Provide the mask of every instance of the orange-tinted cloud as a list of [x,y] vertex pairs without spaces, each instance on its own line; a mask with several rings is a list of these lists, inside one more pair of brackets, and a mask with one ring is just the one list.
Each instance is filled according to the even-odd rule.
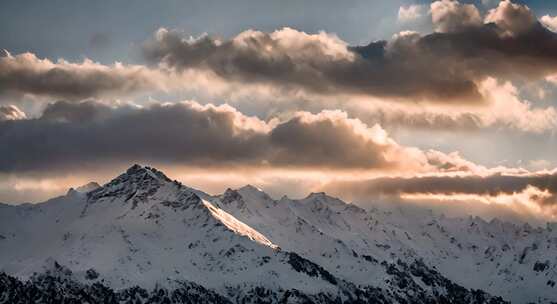
[[14,56],[7,52],[4,56],[0,56],[0,94],[27,94],[69,99],[80,99],[103,96],[119,96],[132,95],[151,90],[163,89],[164,85],[163,77],[160,72],[138,65],[126,65],[118,63],[111,66],[104,65],[87,60],[80,63],[72,63],[62,60],[55,62],[45,59],[41,59],[31,53],[25,53]]
[[94,101],[87,101],[78,103],[60,102],[50,104],[39,118],[0,122],[0,172],[23,172],[69,168],[77,168],[86,164],[106,163],[155,162],[180,165],[220,167],[248,166],[266,168],[304,168],[396,172],[445,172],[479,170],[477,166],[460,158],[459,154],[446,154],[436,151],[427,151],[399,145],[379,125],[369,126],[358,119],[350,118],[343,111],[323,111],[317,114],[306,112],[295,112],[292,117],[283,120],[275,119],[264,121],[252,116],[245,115],[230,106],[201,105],[195,102],[155,105],[145,108],[130,106],[111,107]]
[[160,29],[146,45],[144,52],[149,61],[182,71],[194,70],[214,73],[217,77],[235,83],[253,83],[271,85],[294,90],[306,90],[315,94],[349,94],[446,104],[457,103],[480,104],[484,101],[478,85],[489,77],[508,80],[515,79],[541,80],[546,76],[557,71],[557,61],[553,55],[557,50],[557,34],[548,30],[537,21],[529,8],[503,0],[498,7],[488,12],[484,19],[474,6],[450,0],[444,0],[431,3],[432,22],[438,31],[428,35],[406,32],[400,33],[388,41],[377,41],[364,46],[352,47],[334,35],[323,33],[313,35],[287,28],[270,33],[248,30],[228,40],[222,40],[206,35],[196,38],[183,37],[179,32]]

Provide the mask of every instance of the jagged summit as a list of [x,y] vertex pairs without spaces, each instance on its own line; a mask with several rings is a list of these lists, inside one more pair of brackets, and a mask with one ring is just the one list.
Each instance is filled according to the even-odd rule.
[[324,192],[312,192],[305,198],[304,198],[305,200],[310,199],[318,199],[335,200],[339,200],[338,198],[330,196]]
[[160,181],[164,181],[171,182],[171,181],[163,172],[151,167],[147,166],[142,166],[138,164],[134,164],[134,165],[127,169],[125,173],[119,176],[125,175],[124,174],[128,176],[142,178],[151,178],[156,179]]
[[327,199],[328,197],[328,195],[324,192],[312,192],[304,199]]
[[240,202],[244,203],[243,199],[240,193],[236,190],[230,189],[232,188],[227,188],[225,192],[221,195],[222,199],[221,200],[223,204],[229,204],[233,202],[237,202],[240,203]]
[[174,184],[177,188],[181,186],[179,183],[173,181],[160,171],[154,168],[135,164],[123,173],[106,184],[92,191],[87,193],[89,201],[96,200],[106,197],[113,198],[125,196],[125,202],[134,199],[134,201],[143,200],[157,192],[157,190],[166,184]]

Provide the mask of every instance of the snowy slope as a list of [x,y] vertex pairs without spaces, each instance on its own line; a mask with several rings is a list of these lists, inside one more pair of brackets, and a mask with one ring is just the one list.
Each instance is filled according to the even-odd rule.
[[[0,204],[0,274],[0,298],[27,293],[32,299],[42,290],[47,290],[45,297],[62,292],[72,297],[92,292],[100,298],[116,294],[126,298],[138,292],[156,296],[159,292],[179,295],[175,302],[196,292],[200,298],[212,297],[216,294],[237,303],[251,302],[362,303],[500,303],[500,300],[480,291],[470,291],[449,280],[432,265],[444,271],[444,261],[435,261],[440,255],[432,252],[446,245],[443,237],[434,233],[434,241],[423,242],[434,225],[421,226],[424,219],[412,221],[417,226],[401,225],[406,221],[402,215],[366,211],[318,192],[302,200],[283,199],[276,201],[255,187],[247,186],[238,190],[228,190],[221,196],[211,196],[173,181],[155,169],[136,165],[105,185],[90,184],[70,191],[65,195],[40,204],[13,206]],[[106,290],[97,295],[98,288],[86,284],[101,283]],[[154,291],[137,291],[134,286]],[[31,280],[25,284],[17,280]],[[51,286],[59,286],[52,292]]]
[[223,290],[228,286],[243,284],[258,284],[270,288],[296,288],[309,292],[334,288],[329,282],[318,277],[311,277],[295,270],[288,264],[289,254],[280,251],[261,234],[204,200],[178,183],[172,181],[156,170],[134,166],[125,173],[104,186],[86,194],[71,190],[68,195],[40,204],[20,207],[2,206],[0,210],[0,233],[4,237],[0,243],[0,270],[24,278],[51,267],[54,261],[69,268],[76,274],[84,274],[89,269],[95,269],[111,287],[122,288],[137,285],[149,288],[157,284],[168,285],[174,280],[193,281],[207,287]]
[[380,261],[394,262],[400,260],[410,263],[415,260],[422,260],[453,281],[469,288],[482,289],[516,303],[557,301],[557,258],[557,228],[550,225],[545,229],[535,229],[527,225],[519,226],[497,220],[487,222],[479,218],[454,219],[434,215],[427,211],[396,209],[387,211],[375,209],[365,210],[322,193],[313,193],[301,200],[292,200],[285,197],[278,201],[273,200],[258,189],[250,186],[228,191],[219,197],[222,207],[237,218],[265,234],[270,240],[284,249],[294,251],[323,265],[335,275],[360,284],[371,284],[381,287],[383,275],[379,266],[372,263],[361,263],[361,256],[368,256]]

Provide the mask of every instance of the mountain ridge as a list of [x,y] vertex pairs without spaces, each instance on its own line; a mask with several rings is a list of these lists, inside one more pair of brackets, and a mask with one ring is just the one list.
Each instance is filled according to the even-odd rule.
[[[527,224],[518,225],[495,219],[488,222],[478,217],[454,219],[426,213],[413,217],[403,212],[397,213],[393,211],[365,210],[354,205],[345,203],[333,197],[322,194],[312,194],[300,200],[280,199],[281,204],[273,205],[278,208],[287,203],[288,207],[281,210],[265,209],[244,211],[243,209],[224,208],[241,220],[263,232],[286,249],[304,253],[309,257],[327,266],[327,259],[320,260],[321,252],[306,250],[315,234],[304,238],[304,225],[307,231],[316,231],[322,238],[314,241],[322,249],[327,247],[323,238],[329,237],[330,248],[329,269],[343,268],[341,261],[361,256],[363,252],[373,252],[372,256],[388,260],[390,255],[412,259],[422,258],[453,280],[465,286],[477,288],[484,286],[491,293],[501,295],[516,302],[538,301],[542,303],[553,299],[553,288],[556,275],[555,268],[555,258],[551,253],[557,246],[551,223],[545,228],[534,228]],[[275,214],[288,213],[293,209],[297,210],[284,218],[301,218],[290,225],[283,225],[279,222],[272,223]],[[250,215],[267,211],[263,221]],[[343,247],[351,248],[352,252],[345,250],[348,254],[337,256]],[[294,241],[289,243],[288,236],[294,233],[298,236]],[[508,282],[500,286],[494,285],[501,281]],[[283,231],[277,231],[276,227],[284,227]],[[279,241],[274,239],[286,236]],[[543,247],[535,244],[545,243]],[[480,280],[476,277],[488,277]],[[287,233],[287,229],[293,230]]]
[[[423,255],[423,250],[410,241],[415,235],[382,213],[371,212],[322,193],[313,193],[300,200],[283,199],[275,200],[259,189],[249,185],[236,190],[228,189],[221,195],[212,196],[172,180],[157,169],[135,165],[104,185],[82,193],[76,192],[36,205],[0,209],[0,260],[0,270],[14,280],[33,285],[38,274],[47,273],[54,263],[72,271],[71,281],[81,284],[101,283],[115,292],[138,286],[146,290],[160,287],[171,293],[181,288],[179,282],[191,282],[230,299],[250,290],[265,290],[267,295],[284,296],[286,291],[315,300],[319,296],[332,301],[338,296],[341,301],[372,295],[385,299],[384,303],[418,303],[450,301],[454,303],[467,303],[474,299],[484,299],[477,303],[502,302],[501,298],[493,297],[465,281],[461,282],[432,259],[442,257]],[[551,273],[553,264],[536,263],[538,272]],[[530,266],[531,253],[537,250],[529,249],[522,261]],[[86,278],[93,269],[98,278],[91,281]],[[230,294],[230,287],[241,292]]]

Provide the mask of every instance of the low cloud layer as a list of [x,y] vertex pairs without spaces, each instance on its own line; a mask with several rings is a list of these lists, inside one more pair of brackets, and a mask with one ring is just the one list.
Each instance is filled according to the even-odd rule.
[[485,200],[490,203],[497,203],[515,207],[519,205],[540,212],[545,212],[552,217],[557,217],[557,174],[553,171],[545,171],[537,173],[507,174],[499,173],[485,175],[467,175],[461,176],[439,175],[415,177],[386,177],[357,181],[332,183],[324,187],[328,191],[362,202],[372,202],[383,196],[405,199],[418,199],[426,201],[434,201],[443,198],[451,201],[456,204],[473,200]]
[[505,175],[500,173],[486,176],[473,175],[463,176],[429,176],[405,178],[401,177],[371,179],[371,180],[359,182],[348,186],[357,193],[366,194],[385,194],[389,195],[400,194],[441,194],[445,195],[458,194],[470,194],[496,196],[502,194],[509,194],[523,192],[529,186],[533,186],[541,190],[546,190],[552,193],[557,193],[557,175],[554,173],[534,174],[516,175]]

